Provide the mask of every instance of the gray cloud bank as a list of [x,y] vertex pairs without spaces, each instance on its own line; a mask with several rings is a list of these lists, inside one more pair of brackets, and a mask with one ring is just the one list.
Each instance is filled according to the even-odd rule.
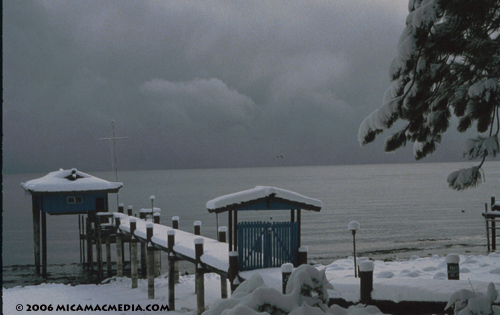
[[[110,143],[98,139],[111,136],[110,121],[116,121],[117,135],[131,138],[117,143],[119,169],[150,169],[368,163],[413,161],[410,153],[383,154],[381,141],[362,149],[357,142],[357,130],[361,121],[380,104],[385,89],[389,86],[388,69],[407,13],[405,0],[292,1],[95,1],[17,0],[4,2],[3,41],[3,172],[42,172],[75,166],[85,171],[110,169]],[[447,153],[457,154],[453,141],[430,160],[449,160]]]

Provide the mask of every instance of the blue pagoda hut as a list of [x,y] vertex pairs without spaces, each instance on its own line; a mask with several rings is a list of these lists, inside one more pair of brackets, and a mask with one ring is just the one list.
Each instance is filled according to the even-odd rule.
[[37,275],[40,274],[40,229],[41,232],[42,275],[46,277],[47,261],[46,226],[46,214],[55,215],[86,214],[91,218],[95,218],[96,212],[109,212],[108,203],[108,193],[118,193],[119,189],[124,185],[120,182],[111,182],[89,175],[74,168],[66,170],[61,169],[58,171],[52,172],[40,178],[31,180],[21,184],[22,188],[31,195],[32,199],[33,227],[34,232],[35,254],[35,263]]

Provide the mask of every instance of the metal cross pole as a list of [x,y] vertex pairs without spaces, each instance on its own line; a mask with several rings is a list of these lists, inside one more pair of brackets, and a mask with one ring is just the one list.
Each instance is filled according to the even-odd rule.
[[[115,128],[114,126],[115,120],[111,121],[112,133],[112,137],[110,138],[102,138],[99,140],[108,140],[112,141],[112,171],[114,171],[115,175],[115,179],[116,183],[118,181],[117,168],[116,146],[116,140],[130,139],[127,137],[116,137],[115,134]],[[117,194],[117,205],[119,204],[119,200],[118,193]]]

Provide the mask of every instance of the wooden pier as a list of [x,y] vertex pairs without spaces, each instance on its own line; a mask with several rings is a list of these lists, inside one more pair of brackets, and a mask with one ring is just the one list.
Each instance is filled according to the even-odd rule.
[[[499,222],[500,224],[500,202],[496,202],[495,196],[491,196],[490,211],[488,211],[488,203],[485,204],[485,212],[482,213],[482,215],[485,219],[486,226],[486,230],[487,246],[488,252],[496,250],[496,223]],[[490,240],[490,234],[491,236],[491,243]]]

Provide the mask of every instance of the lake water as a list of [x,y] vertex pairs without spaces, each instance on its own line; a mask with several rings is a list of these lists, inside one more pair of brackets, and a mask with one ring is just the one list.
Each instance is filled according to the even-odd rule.
[[[290,190],[323,201],[323,208],[319,213],[303,211],[302,220],[302,244],[309,247],[309,259],[324,261],[352,255],[352,235],[347,229],[348,223],[353,220],[360,221],[361,228],[356,235],[356,247],[359,255],[379,259],[406,258],[412,255],[446,254],[451,252],[481,254],[486,253],[485,222],[481,215],[492,194],[500,197],[500,161],[486,162],[484,168],[487,181],[476,188],[461,192],[454,191],[447,187],[446,179],[449,173],[460,168],[467,167],[472,163],[429,163],[296,167],[248,168],[141,171],[122,171],[117,175],[124,186],[120,191],[118,202],[133,206],[134,211],[151,206],[149,196],[155,195],[155,207],[161,208],[161,223],[170,224],[172,216],[180,216],[180,230],[193,231],[193,221],[202,221],[202,235],[216,238],[216,215],[208,213],[205,207],[207,201],[216,197],[252,188],[258,185],[274,186]],[[33,264],[33,237],[31,207],[31,199],[20,186],[21,182],[40,177],[46,174],[15,174],[3,176],[3,267]],[[48,264],[70,264],[79,262],[78,219],[75,215],[47,217]],[[289,211],[250,211],[238,215],[238,220],[289,220]],[[112,181],[115,176],[110,172],[88,172],[92,175]],[[110,209],[116,209],[117,201],[116,195],[110,195]],[[219,226],[227,225],[227,215],[220,214]]]

